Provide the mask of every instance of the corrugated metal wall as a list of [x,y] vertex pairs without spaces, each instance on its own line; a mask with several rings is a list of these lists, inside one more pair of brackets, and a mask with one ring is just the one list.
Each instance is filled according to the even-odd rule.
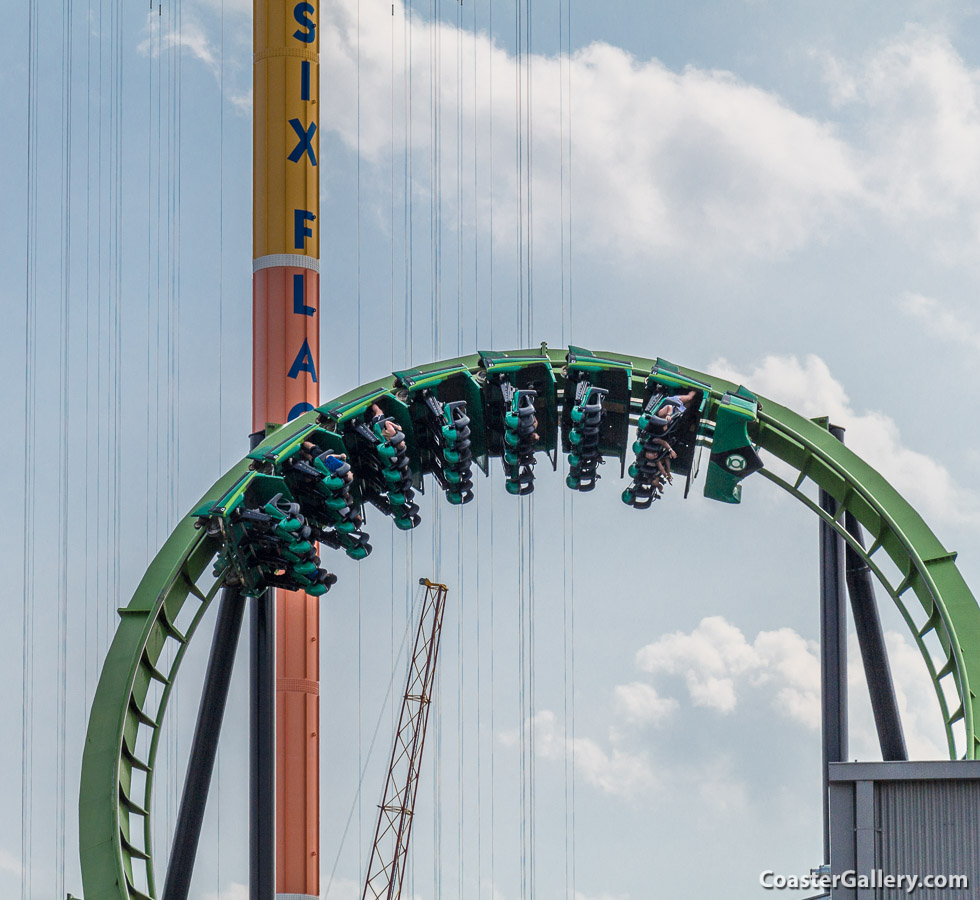
[[[951,898],[980,897],[980,783],[967,781],[884,781],[875,784],[875,819],[877,828],[876,855],[878,867],[887,873],[915,875],[968,875],[971,888],[967,891],[919,891],[917,896],[942,896]],[[904,890],[880,889],[875,896],[881,900],[896,900],[910,896]]]
[[[840,880],[832,890],[832,900],[930,900],[980,900],[980,761],[918,761],[914,762],[852,762],[831,764],[829,775],[831,871]],[[968,887],[925,888],[920,882],[913,894],[908,893],[908,875],[921,879],[930,876],[967,876]],[[903,877],[899,887],[883,885],[886,876]]]

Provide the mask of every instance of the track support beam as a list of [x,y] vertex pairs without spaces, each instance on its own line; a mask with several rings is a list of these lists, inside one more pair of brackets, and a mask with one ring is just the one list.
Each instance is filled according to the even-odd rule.
[[[846,582],[882,756],[883,761],[908,761],[908,755],[878,609],[875,597],[872,573],[869,567],[851,545],[847,543],[845,553]],[[844,528],[860,547],[864,548],[862,527],[852,512],[845,512]],[[843,442],[842,432],[833,435]]]
[[[846,638],[847,634],[844,552],[844,539],[828,524],[822,520],[819,525],[820,569],[820,626],[822,706],[822,783],[824,858],[826,864],[830,859],[829,810],[829,763],[846,761],[848,746]],[[822,510],[835,518],[838,511],[837,502],[831,495],[821,489],[819,493],[819,503]],[[829,431],[843,443],[843,429],[830,424]]]
[[275,741],[276,731],[275,708],[276,679],[275,634],[275,592],[269,589],[262,596],[252,599],[250,621],[250,819],[249,824],[250,900],[275,900],[275,836],[276,782]]
[[171,855],[162,900],[186,900],[189,893],[228,694],[244,616],[244,600],[237,588],[226,587],[223,591],[217,617],[196,726],[192,742]]
[[[851,606],[883,761],[908,761],[908,754],[893,681],[887,654],[879,612],[875,598],[872,573],[856,551],[848,545],[846,551],[846,577]],[[863,546],[863,533],[860,525],[851,513],[845,513],[845,527],[848,533]]]

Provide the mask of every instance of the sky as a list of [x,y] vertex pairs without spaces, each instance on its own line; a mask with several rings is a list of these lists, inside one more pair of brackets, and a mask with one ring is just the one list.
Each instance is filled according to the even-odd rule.
[[[910,499],[958,560],[968,584],[980,584],[980,497],[975,486],[980,427],[972,417],[980,333],[980,15],[966,2],[663,2],[538,0],[519,35],[513,4],[337,0],[321,8],[321,397],[324,401],[395,369],[482,349],[571,344],[665,359],[737,381],[808,416],[831,415],[852,446]],[[407,537],[368,512],[374,554],[364,563],[330,559],[341,580],[321,604],[322,896],[357,898],[380,794],[417,579],[425,574],[450,586],[438,695],[418,807],[409,879],[412,898],[627,900],[723,892],[736,900],[762,896],[761,871],[800,876],[821,862],[817,520],[764,479],[749,479],[739,508],[672,491],[647,513],[624,508],[611,464],[593,495],[573,497],[544,465],[531,502],[507,496],[497,466],[464,510],[422,498],[423,526]],[[88,709],[116,617],[171,528],[244,452],[250,414],[251,4],[242,0],[181,0],[122,6],[103,0],[35,0],[2,8],[0,287],[0,413],[8,428],[7,523],[0,551],[13,601],[1,607],[0,896],[82,895],[78,865],[77,784]],[[192,894],[195,900],[238,900],[247,896],[247,640],[242,640]],[[154,815],[158,878],[164,870],[208,647],[200,636],[185,660],[161,746]],[[943,757],[941,717],[922,662],[897,612],[878,592],[907,738],[915,759]],[[851,757],[880,758],[853,634],[849,656]]]

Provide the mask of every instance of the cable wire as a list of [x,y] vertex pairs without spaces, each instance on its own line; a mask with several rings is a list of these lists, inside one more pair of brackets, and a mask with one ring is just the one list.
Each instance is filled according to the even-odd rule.
[[61,286],[59,334],[59,499],[58,519],[59,531],[57,645],[59,649],[57,694],[56,803],[55,889],[58,896],[65,894],[66,844],[66,757],[68,658],[68,571],[69,485],[70,481],[68,443],[69,433],[70,348],[71,246],[72,102],[72,0],[63,0],[62,87],[62,141]]
[[36,473],[37,337],[37,186],[38,120],[37,0],[29,0],[28,12],[27,148],[26,274],[25,278],[26,300],[24,418],[25,422],[24,464],[25,478],[23,516],[24,551],[23,562],[22,668],[21,804],[21,899],[26,900],[32,896],[33,779],[34,627],[35,580],[34,515]]

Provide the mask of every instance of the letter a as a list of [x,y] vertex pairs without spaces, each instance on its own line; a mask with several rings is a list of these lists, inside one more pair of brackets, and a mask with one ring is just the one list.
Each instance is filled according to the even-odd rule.
[[305,372],[310,373],[313,383],[317,383],[317,377],[314,363],[308,341],[304,339],[303,344],[292,365],[288,373],[288,378],[297,379],[299,372]]

